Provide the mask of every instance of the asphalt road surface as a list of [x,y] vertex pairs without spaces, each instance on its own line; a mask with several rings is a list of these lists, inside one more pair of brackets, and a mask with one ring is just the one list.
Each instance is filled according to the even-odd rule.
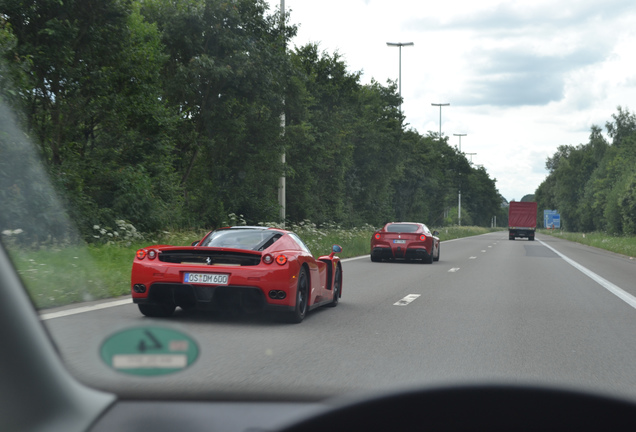
[[[178,312],[170,319],[144,318],[129,300],[85,305],[89,310],[70,308],[42,311],[42,316],[68,366],[81,380],[105,389],[131,393],[144,389],[161,394],[183,394],[220,390],[242,392],[306,392],[310,394],[469,383],[535,383],[598,391],[636,399],[636,297],[636,260],[574,243],[539,235],[536,241],[508,240],[506,231],[441,243],[441,261],[429,265],[416,263],[372,263],[368,256],[343,261],[343,295],[338,307],[313,310],[300,325],[286,324],[266,315],[236,316]],[[99,355],[100,343],[118,330],[153,324],[178,329],[197,341],[201,355],[189,369],[161,377],[139,377],[118,373],[103,363]]]

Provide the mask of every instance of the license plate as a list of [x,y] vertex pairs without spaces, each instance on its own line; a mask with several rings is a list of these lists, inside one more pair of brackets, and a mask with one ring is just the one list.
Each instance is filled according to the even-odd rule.
[[393,240],[393,243],[399,244],[403,244],[406,243],[406,240]]
[[228,285],[229,275],[225,274],[199,273],[184,273],[184,283],[208,284],[213,285]]

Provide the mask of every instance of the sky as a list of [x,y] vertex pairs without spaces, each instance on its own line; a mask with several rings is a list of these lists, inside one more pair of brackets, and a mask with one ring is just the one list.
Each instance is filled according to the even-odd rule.
[[[558,146],[586,144],[593,124],[603,128],[620,106],[636,112],[636,0],[534,0],[512,1],[488,0],[452,0],[438,1],[416,0],[285,0],[285,10],[290,13],[290,23],[298,25],[298,33],[289,48],[314,43],[330,54],[338,52],[351,72],[362,72],[361,83],[398,81],[400,67],[399,48],[387,46],[387,42],[413,42],[413,46],[402,47],[401,63],[403,110],[408,126],[423,135],[440,130],[440,108],[431,103],[450,103],[441,111],[441,129],[451,145],[458,147],[461,133],[461,149],[474,164],[483,166],[495,181],[499,191],[508,201],[533,193],[547,175],[545,160],[556,152]],[[280,8],[281,0],[266,0],[272,13]]]

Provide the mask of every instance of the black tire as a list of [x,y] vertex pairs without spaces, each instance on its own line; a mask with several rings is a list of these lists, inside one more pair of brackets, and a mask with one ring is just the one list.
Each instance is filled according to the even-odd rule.
[[298,323],[302,322],[306,315],[308,309],[309,291],[309,281],[306,270],[303,266],[299,272],[296,296],[296,302],[294,311],[289,314],[288,318],[288,322],[293,323]]
[[434,261],[438,262],[440,259],[440,250],[441,244],[438,244],[437,253],[436,257],[434,257]]
[[332,301],[328,306],[332,307],[336,307],[338,305],[340,296],[342,280],[342,273],[339,264],[336,268],[332,290],[333,292],[333,297]]
[[382,260],[376,257],[372,254],[371,253],[370,258],[372,262],[378,262]]
[[422,260],[423,263],[428,264],[432,264],[434,259],[433,255],[433,251],[431,251],[431,254],[429,254],[424,258]]
[[509,240],[515,240],[515,237],[513,236],[509,236]]
[[532,237],[529,237],[529,241],[534,241],[534,236],[530,236]]
[[138,304],[138,308],[142,314],[148,317],[170,317],[174,312],[176,307],[174,304],[162,303],[160,304]]

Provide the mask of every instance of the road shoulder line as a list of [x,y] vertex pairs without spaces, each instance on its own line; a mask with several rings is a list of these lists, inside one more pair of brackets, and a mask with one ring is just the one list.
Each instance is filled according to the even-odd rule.
[[555,249],[542,241],[537,240],[543,245],[554,252],[569,264],[596,282],[604,288],[622,300],[636,310],[636,297],[635,297],[616,285],[603,278]]
[[44,313],[40,315],[40,320],[47,320],[57,318],[98,310],[132,303],[132,297],[127,299],[123,299],[101,303],[96,304],[89,306],[85,306],[69,309],[67,309],[55,312]]

